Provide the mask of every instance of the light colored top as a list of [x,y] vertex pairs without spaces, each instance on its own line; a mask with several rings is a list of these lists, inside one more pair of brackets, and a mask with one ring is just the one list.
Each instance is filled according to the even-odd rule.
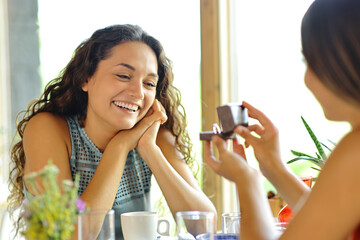
[[[134,148],[128,155],[122,176],[114,202],[112,207],[115,211],[116,239],[123,239],[120,216],[121,213],[135,211],[151,211],[150,191],[151,181],[151,171],[147,164],[143,160]],[[78,195],[81,195],[89,183],[94,174],[97,167],[102,156],[101,152],[90,139],[83,128],[79,124],[78,117],[68,117],[67,121],[70,133],[72,147],[72,151],[70,159],[70,165],[72,177],[74,178],[76,173],[80,172],[80,178]]]

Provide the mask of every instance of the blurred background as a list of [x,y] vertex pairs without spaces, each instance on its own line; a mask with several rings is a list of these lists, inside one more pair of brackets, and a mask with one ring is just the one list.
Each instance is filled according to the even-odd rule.
[[[239,211],[234,185],[214,175],[210,169],[202,165],[202,144],[199,140],[199,131],[211,130],[212,123],[217,122],[216,107],[231,102],[247,101],[267,114],[280,130],[282,159],[287,161],[293,158],[290,149],[301,151],[313,155],[316,150],[301,120],[302,115],[321,141],[327,143],[328,139],[336,143],[350,127],[346,124],[330,122],[325,119],[320,106],[304,85],[303,80],[305,66],[301,52],[300,27],[302,17],[313,0],[272,0],[245,1],[239,0],[134,0],[130,1],[120,0],[0,0],[0,193],[0,207],[5,210],[8,191],[9,150],[15,138],[16,114],[25,109],[31,100],[40,97],[45,85],[51,80],[56,77],[69,61],[76,47],[96,30],[114,24],[137,24],[162,42],[168,57],[173,61],[175,78],[175,84],[182,92],[182,101],[188,117],[190,135],[194,144],[194,152],[200,167],[198,179],[205,192],[214,203],[219,213],[229,211]],[[307,162],[298,162],[290,165],[298,176],[316,176],[318,172],[311,169],[311,164]],[[251,148],[246,151],[251,165],[257,167]],[[161,192],[157,189],[154,193],[154,206],[161,200]],[[165,206],[161,205],[164,217],[172,218]],[[264,179],[264,188],[268,191],[274,188]]]

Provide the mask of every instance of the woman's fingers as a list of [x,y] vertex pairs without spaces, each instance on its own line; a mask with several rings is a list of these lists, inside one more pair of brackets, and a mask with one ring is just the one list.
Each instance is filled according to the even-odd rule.
[[204,159],[207,164],[208,164],[215,172],[217,168],[218,170],[219,162],[215,157],[214,157],[212,149],[212,145],[210,141],[205,141],[204,144]]
[[233,142],[233,151],[237,154],[244,158],[246,161],[246,157],[244,148],[238,141],[238,139],[234,139]]
[[215,136],[212,137],[212,140],[213,142],[216,146],[220,155],[222,153],[226,151],[227,151],[227,142],[225,141],[220,137],[215,135]]
[[250,131],[251,131],[255,132],[257,135],[262,136],[265,130],[263,126],[256,124],[255,125],[251,125],[246,128]]
[[267,116],[262,112],[248,103],[244,101],[243,101],[242,105],[246,108],[248,109],[249,118],[250,117],[256,119],[260,122],[260,124],[264,126],[265,129],[274,127],[273,126],[273,124]]
[[160,115],[162,116],[161,119],[161,124],[165,123],[167,120],[166,110],[165,109],[161,103],[161,102],[156,99],[155,100],[153,106],[154,113],[155,112],[159,112],[163,113]]
[[250,145],[255,145],[258,140],[258,138],[252,135],[250,130],[248,128],[241,126],[239,126],[234,129],[234,132],[241,136],[241,137],[245,139],[245,146],[248,147]]

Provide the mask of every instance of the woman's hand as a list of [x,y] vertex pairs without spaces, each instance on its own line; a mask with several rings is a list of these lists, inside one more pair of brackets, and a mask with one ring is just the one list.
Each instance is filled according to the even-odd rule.
[[151,126],[148,127],[140,138],[138,142],[137,149],[141,156],[141,152],[144,148],[157,146],[156,145],[156,140],[159,129],[161,125],[161,124],[165,123],[167,119],[166,112],[164,108],[160,102],[156,99],[155,100],[152,106],[149,110],[145,118],[150,117],[156,116],[157,120],[152,123]]
[[164,109],[159,101],[155,99],[154,103],[144,118],[139,121],[132,129],[120,131],[111,141],[108,145],[112,145],[114,144],[117,149],[120,144],[123,150],[126,151],[126,154],[133,149],[138,146],[140,142],[145,142],[144,139],[151,139],[155,142],[156,137],[160,124],[164,123],[167,119]]
[[255,156],[259,163],[260,169],[265,177],[270,177],[272,174],[274,169],[283,168],[285,167],[280,157],[279,140],[279,135],[278,130],[272,122],[268,119],[266,115],[251,105],[246,102],[243,102],[243,106],[247,108],[248,110],[249,117],[258,120],[260,124],[251,125],[248,127],[239,126],[235,128],[234,132],[241,136],[241,137],[245,139],[245,146],[247,147],[251,145],[253,147]]
[[218,149],[219,155],[219,160],[214,157],[212,149],[212,145],[210,141],[205,141],[204,152],[204,158],[207,164],[218,174],[226,178],[231,181],[235,182],[242,181],[238,178],[244,177],[244,171],[248,171],[251,169],[246,162],[246,158],[243,146],[239,144],[237,140],[233,140],[233,152],[229,151],[227,142],[217,136],[212,137],[212,141]]

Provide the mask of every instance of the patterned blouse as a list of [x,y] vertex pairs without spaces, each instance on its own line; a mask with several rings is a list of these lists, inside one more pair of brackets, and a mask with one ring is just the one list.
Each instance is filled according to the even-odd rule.
[[[114,202],[112,207],[115,211],[116,239],[123,239],[120,216],[121,213],[133,211],[150,211],[151,209],[150,195],[151,177],[152,173],[147,164],[143,160],[135,149],[134,149],[129,152],[121,179]],[[91,180],[102,157],[101,151],[95,146],[86,133],[84,128],[80,127],[78,117],[74,116],[75,117],[68,117],[67,120],[71,137],[72,151],[70,159],[70,166],[73,179],[76,173],[80,173],[80,179],[78,195],[81,195]]]

